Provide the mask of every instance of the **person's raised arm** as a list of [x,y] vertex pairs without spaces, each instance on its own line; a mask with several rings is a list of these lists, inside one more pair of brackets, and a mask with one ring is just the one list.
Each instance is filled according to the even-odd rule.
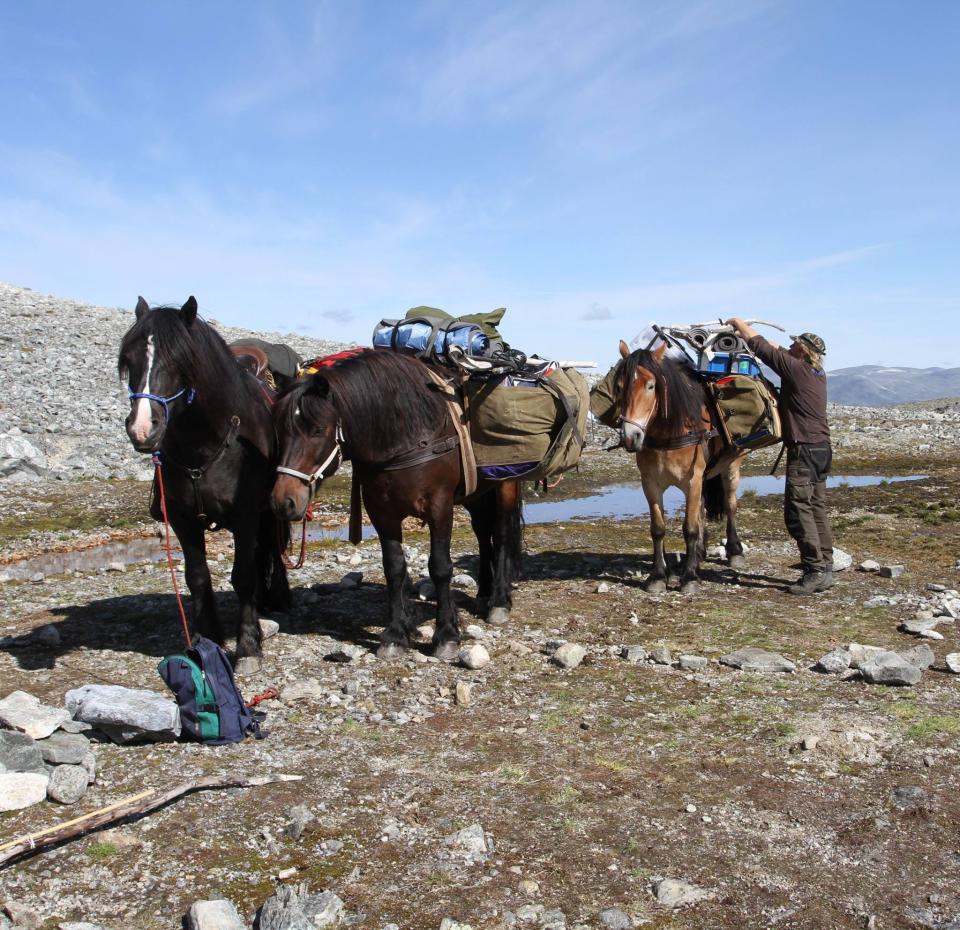
[[741,337],[746,341],[760,334],[749,324],[739,317],[734,317],[726,320],[726,325],[732,326]]

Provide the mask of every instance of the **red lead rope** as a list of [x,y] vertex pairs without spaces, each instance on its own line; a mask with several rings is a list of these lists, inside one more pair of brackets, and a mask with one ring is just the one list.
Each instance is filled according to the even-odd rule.
[[170,526],[167,512],[161,462],[158,453],[154,453],[153,458],[160,496],[161,511],[164,519],[165,535],[165,547],[167,560],[181,618],[187,647],[191,648],[192,644],[185,612],[173,562],[170,539]]
[[304,514],[302,522],[302,531],[299,556],[295,563],[289,556],[284,545],[282,524],[277,524],[278,543],[281,559],[286,569],[291,570],[298,570],[303,566],[306,552],[307,522],[315,519],[311,502],[308,506]]

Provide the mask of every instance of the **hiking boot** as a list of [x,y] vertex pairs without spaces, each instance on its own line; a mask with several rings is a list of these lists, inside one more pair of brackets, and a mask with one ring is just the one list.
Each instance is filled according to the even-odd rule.
[[834,586],[835,580],[833,573],[832,568],[826,568],[821,574],[822,578],[816,590],[819,592],[825,591]]
[[[799,580],[788,588],[790,593],[796,595],[807,595],[819,592],[826,589],[823,586],[827,577],[826,573],[819,571],[806,571]],[[832,573],[829,577],[832,585]]]

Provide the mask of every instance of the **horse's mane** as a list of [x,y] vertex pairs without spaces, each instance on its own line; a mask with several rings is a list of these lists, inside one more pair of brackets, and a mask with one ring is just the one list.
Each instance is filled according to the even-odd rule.
[[[657,411],[656,420],[658,426],[668,435],[678,435],[700,424],[705,397],[703,385],[689,365],[668,356],[658,361],[652,352],[642,349],[632,352],[622,363],[624,384],[631,385],[638,369],[644,368],[654,376],[656,383]],[[627,400],[627,392],[623,391],[621,398],[621,413],[624,413]]]
[[152,309],[135,322],[123,337],[119,353],[118,370],[121,378],[125,378],[128,371],[128,359],[135,345],[153,334],[157,361],[162,365],[177,371],[183,380],[185,386],[194,388],[200,398],[218,397],[235,385],[239,391],[243,382],[241,371],[222,337],[198,315],[188,328],[182,320],[177,306],[161,306]]
[[320,419],[323,402],[331,403],[341,420],[351,456],[356,460],[370,462],[386,461],[408,450],[421,440],[435,436],[448,418],[445,398],[432,385],[422,363],[414,358],[388,351],[372,349],[340,359],[311,376],[297,381],[281,397],[276,408],[280,428],[290,432],[301,432]]

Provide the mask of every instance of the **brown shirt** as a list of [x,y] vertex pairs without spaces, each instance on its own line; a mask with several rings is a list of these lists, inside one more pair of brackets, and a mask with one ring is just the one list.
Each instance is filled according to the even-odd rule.
[[830,441],[830,432],[826,414],[827,394],[827,378],[825,372],[812,366],[805,359],[792,357],[786,349],[772,344],[760,335],[751,338],[747,343],[750,349],[781,378],[779,411],[782,419],[785,443],[821,443]]

